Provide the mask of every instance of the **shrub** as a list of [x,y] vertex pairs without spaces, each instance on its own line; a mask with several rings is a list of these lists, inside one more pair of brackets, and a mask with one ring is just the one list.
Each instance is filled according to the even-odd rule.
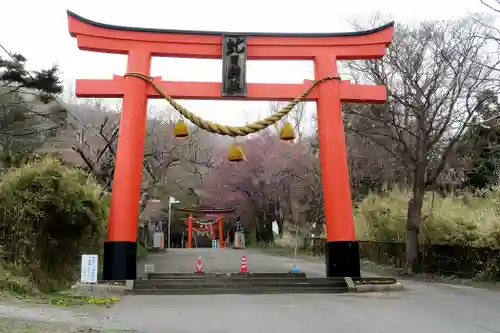
[[[458,196],[441,197],[437,194],[427,193],[425,199],[423,210],[424,221],[421,228],[420,239],[422,243],[457,245],[479,247],[500,248],[500,188],[492,191],[479,193],[475,195],[469,194]],[[407,191],[399,190],[394,190],[380,195],[371,194],[359,203],[354,211],[356,230],[358,239],[387,242],[405,241],[407,207],[410,195]]]
[[35,291],[35,289],[31,280],[25,277],[16,275],[12,271],[12,267],[5,263],[0,263],[0,291],[6,291],[10,293],[15,294],[21,295]]
[[4,174],[0,183],[0,230],[3,240],[0,252],[4,261],[11,264],[14,273],[27,277],[41,289],[50,289],[57,285],[74,281],[79,269],[80,254],[85,253],[99,253],[105,231],[105,223],[108,213],[108,200],[100,198],[101,188],[89,175],[80,170],[64,166],[55,158],[46,157],[16,169],[10,169]]

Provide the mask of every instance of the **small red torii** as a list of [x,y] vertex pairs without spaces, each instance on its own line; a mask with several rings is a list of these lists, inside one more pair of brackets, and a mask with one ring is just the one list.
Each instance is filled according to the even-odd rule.
[[[110,80],[76,80],[76,97],[123,98],[107,240],[104,245],[103,280],[119,280],[136,279],[136,238],[144,144],[146,131],[147,98],[159,98],[158,93],[145,82],[135,77],[115,76]],[[326,272],[328,277],[360,276],[359,249],[355,234],[341,106],[341,102],[366,103],[383,103],[387,100],[385,86],[351,84],[347,81],[331,80],[316,87],[304,100],[317,102],[317,112],[327,241],[326,256]],[[220,59],[223,55],[222,41],[225,35],[232,34],[219,32],[168,30],[115,26],[91,21],[68,11],[69,34],[77,39],[78,47],[83,50],[128,55],[127,72],[135,72],[150,76],[152,56]],[[245,36],[248,49],[245,54],[249,60],[313,60],[316,80],[329,76],[338,76],[337,61],[382,58],[391,42],[394,28],[392,22],[383,26],[367,31],[343,33],[300,34],[296,33],[240,33],[231,35]],[[209,82],[178,82],[164,81],[158,76],[153,81],[170,96],[177,99],[289,100],[294,99],[310,86],[311,82],[299,84],[278,84],[248,83],[245,96],[223,97],[221,83]]]
[[[215,228],[217,223],[219,242],[219,248],[223,248],[223,215],[236,212],[234,208],[202,208],[204,207],[196,208],[189,208],[185,207],[183,208],[177,208],[176,211],[187,213],[189,213],[188,217],[185,220],[187,235],[188,235],[187,248],[192,248],[192,235],[193,231],[212,231],[212,240],[216,240],[216,230]],[[201,227],[197,228],[193,226],[193,222],[200,223],[193,219],[193,214],[196,214],[200,216],[213,215],[213,214],[217,215],[217,220],[208,227]]]

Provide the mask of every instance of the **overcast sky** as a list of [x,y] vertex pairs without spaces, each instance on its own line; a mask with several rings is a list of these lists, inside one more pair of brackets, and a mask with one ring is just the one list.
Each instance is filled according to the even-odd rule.
[[[29,67],[34,69],[51,66],[54,62],[60,65],[66,87],[72,87],[76,78],[110,78],[114,74],[124,75],[126,67],[126,56],[87,52],[78,50],[75,40],[68,35],[66,8],[90,20],[109,24],[142,27],[194,30],[211,30],[235,32],[339,32],[352,30],[349,22],[355,20],[362,22],[378,12],[389,20],[400,22],[413,22],[424,19],[450,19],[485,10],[478,0],[351,0],[347,1],[317,0],[254,0],[248,1],[210,0],[144,0],[140,1],[96,0],[78,0],[53,1],[26,0],[19,2],[6,0],[2,5],[2,17],[0,21],[0,43],[11,52],[20,52],[29,59]],[[182,101],[183,105],[205,118],[231,125],[241,125],[248,121],[253,121],[265,114],[270,105],[266,102],[244,102]],[[220,82],[221,60],[203,60],[154,58],[152,68],[152,75],[171,80],[209,81]],[[294,83],[313,78],[312,62],[303,61],[274,62],[252,61],[248,64],[248,82],[281,82]],[[161,109],[164,104],[155,101],[154,105]],[[307,110],[314,112],[312,104]]]

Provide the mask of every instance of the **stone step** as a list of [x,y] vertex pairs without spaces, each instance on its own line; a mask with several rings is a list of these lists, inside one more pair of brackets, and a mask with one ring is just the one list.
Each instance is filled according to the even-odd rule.
[[149,274],[149,279],[135,281],[133,290],[128,290],[127,294],[134,294],[153,295],[157,294],[164,295],[194,295],[227,294],[266,294],[309,293],[341,293],[348,292],[348,286],[344,278],[307,278],[306,274],[302,273],[218,273],[211,272],[207,273],[155,273]]
[[393,284],[397,282],[398,281],[394,278],[388,277],[362,277],[364,278],[359,277],[355,277],[351,279],[356,283],[359,284]]
[[230,284],[232,283],[224,284],[212,284],[208,283],[204,284],[180,285],[166,284],[138,284],[134,285],[134,289],[185,289],[189,288],[194,289],[210,288],[213,289],[236,288],[246,289],[249,288],[306,288],[310,289],[313,288],[343,288],[348,287],[344,284],[312,284],[305,282],[301,283],[272,283],[250,284]]
[[253,285],[280,285],[284,283],[289,284],[293,283],[296,284],[304,283],[308,284],[307,280],[298,280],[286,281],[282,280],[270,279],[251,280],[211,279],[207,280],[201,279],[191,279],[193,280],[185,279],[161,279],[157,280],[139,280],[134,283],[134,286],[140,287],[159,286],[204,286],[202,285],[211,286],[215,286],[238,285],[242,286]]
[[290,286],[284,287],[272,286],[270,287],[248,287],[244,288],[240,287],[210,288],[187,288],[165,289],[140,289],[126,290],[126,294],[145,295],[203,295],[226,294],[307,294],[317,294],[340,293],[348,293],[348,287],[333,287],[317,286],[306,288],[298,286]]
[[208,287],[223,286],[239,286],[243,287],[248,286],[285,286],[304,285],[327,286],[346,286],[346,281],[342,278],[332,279],[318,278],[284,279],[242,279],[220,278],[210,278],[206,279],[165,279],[143,280],[137,280],[134,284],[134,288],[141,289],[174,287],[178,286],[193,287],[199,287],[204,286]]
[[214,277],[219,278],[226,277],[230,277],[233,279],[263,278],[286,279],[290,278],[294,279],[299,278],[306,278],[305,273],[225,273],[209,272],[207,273],[152,273],[148,274],[148,279],[205,279],[209,277]]

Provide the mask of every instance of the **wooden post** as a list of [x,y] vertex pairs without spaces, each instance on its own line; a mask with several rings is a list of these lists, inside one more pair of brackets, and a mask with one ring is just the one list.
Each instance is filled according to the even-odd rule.
[[187,231],[188,233],[187,248],[192,248],[192,242],[193,222],[192,214],[189,214],[188,221],[188,226]]
[[217,237],[216,236],[217,231],[216,228],[217,228],[216,223],[212,223],[210,228],[212,236],[212,242],[216,240]]

